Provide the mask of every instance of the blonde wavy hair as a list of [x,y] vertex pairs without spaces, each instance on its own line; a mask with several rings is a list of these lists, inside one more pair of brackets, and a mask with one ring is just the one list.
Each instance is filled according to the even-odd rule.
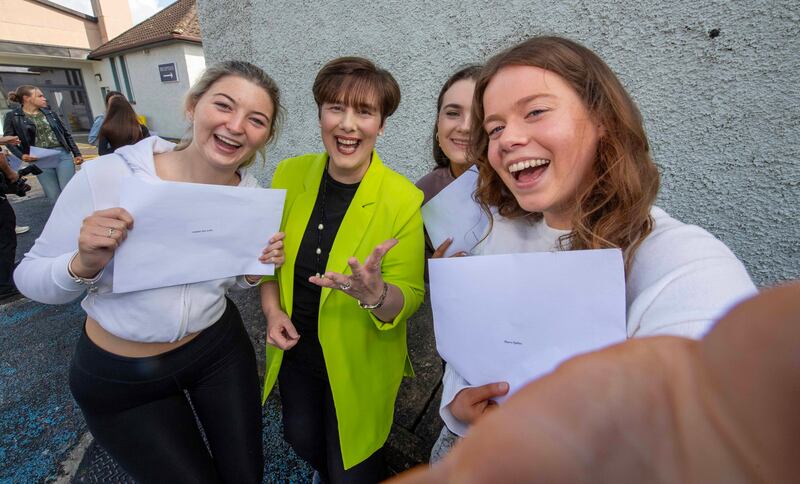
[[[193,110],[199,100],[216,82],[225,77],[236,76],[251,82],[263,89],[268,95],[274,106],[274,112],[270,119],[269,136],[256,151],[261,154],[262,159],[266,159],[266,146],[276,140],[285,116],[283,107],[280,102],[280,91],[274,80],[260,68],[246,61],[231,60],[218,63],[207,68],[199,79],[195,82],[187,93],[184,102],[184,107],[186,112]],[[193,126],[189,126],[187,132],[175,148],[176,152],[185,149],[193,142],[192,134]],[[244,168],[252,164],[255,159],[256,153],[240,164],[240,168]]]
[[475,197],[488,215],[492,206],[505,218],[527,217],[534,221],[542,218],[542,213],[530,213],[523,209],[489,163],[487,153],[489,138],[483,127],[484,114],[483,97],[488,84],[501,69],[508,66],[529,66],[541,68],[559,75],[574,89],[592,116],[604,129],[598,144],[595,162],[574,202],[571,232],[560,239],[561,248],[569,249],[620,248],[624,250],[626,271],[637,248],[654,227],[650,212],[659,188],[659,174],[652,160],[640,112],[614,73],[594,52],[575,42],[561,37],[543,36],[529,39],[496,55],[486,63],[476,83],[472,112],[471,143],[468,155],[479,168],[479,179]]

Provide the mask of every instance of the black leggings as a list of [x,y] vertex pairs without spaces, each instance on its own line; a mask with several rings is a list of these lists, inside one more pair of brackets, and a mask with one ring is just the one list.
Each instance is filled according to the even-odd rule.
[[[70,370],[70,390],[82,411],[90,431],[99,444],[138,482],[203,483],[210,482],[261,483],[263,473],[262,426],[258,376],[254,352],[236,306],[228,299],[225,312],[219,320],[185,345],[165,353],[151,357],[133,358],[112,354],[96,346],[84,331],[78,343]],[[208,442],[206,446],[196,422],[195,414],[201,423]]]
[[284,437],[300,457],[307,462],[317,471],[324,482],[336,484],[343,483],[366,483],[370,484],[382,481],[388,477],[384,456],[383,446],[365,460],[349,469],[344,468],[339,440],[338,425],[332,394],[328,380],[313,376],[285,362],[281,367],[278,378],[283,417]]

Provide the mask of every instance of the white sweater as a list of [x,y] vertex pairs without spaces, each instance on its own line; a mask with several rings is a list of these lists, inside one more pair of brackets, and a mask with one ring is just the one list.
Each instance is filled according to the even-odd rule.
[[[162,182],[155,172],[153,154],[171,151],[175,145],[157,137],[149,137],[131,146],[122,147],[114,153],[87,162],[68,184],[58,199],[41,235],[19,265],[14,274],[15,283],[22,293],[33,300],[49,304],[62,304],[72,301],[86,292],[87,287],[72,280],[67,271],[68,262],[77,251],[78,236],[83,219],[98,210],[119,205],[117,188],[122,176],[135,176],[153,182]],[[205,329],[220,318],[226,307],[225,296],[226,290],[232,287],[246,288],[250,286],[242,276],[119,294],[112,293],[113,258],[81,303],[86,313],[112,334],[128,340],[142,342],[173,342],[188,334]],[[258,186],[256,179],[242,170],[240,186],[253,187]],[[95,167],[104,163],[119,164],[119,171],[100,171]]]
[[[626,278],[627,338],[660,335],[672,335],[698,339],[712,326],[713,322],[739,301],[756,293],[756,289],[743,265],[723,243],[700,227],[679,222],[657,207],[652,207],[651,214],[655,222],[653,231],[641,244],[635,255]],[[558,237],[569,232],[549,228],[543,220],[533,224],[521,219],[506,219],[496,215],[492,232],[473,253],[477,255],[504,254],[557,250]],[[471,385],[447,364],[443,378],[443,389],[440,414],[449,429],[459,435],[465,435],[468,425],[453,416],[448,407],[459,391]]]

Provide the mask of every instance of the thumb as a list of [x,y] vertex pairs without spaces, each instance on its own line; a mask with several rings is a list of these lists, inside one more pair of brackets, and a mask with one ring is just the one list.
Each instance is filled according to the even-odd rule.
[[509,391],[509,386],[507,382],[498,382],[485,385],[475,388],[476,392],[476,396],[478,396],[480,400],[489,400],[489,399],[504,395]]
[[298,338],[300,336],[299,335],[294,326],[291,322],[286,323],[284,327],[286,333],[289,338],[293,340]]

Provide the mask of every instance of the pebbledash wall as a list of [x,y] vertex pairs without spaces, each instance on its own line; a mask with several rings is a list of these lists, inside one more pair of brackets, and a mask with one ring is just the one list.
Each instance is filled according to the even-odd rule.
[[800,278],[800,86],[800,4],[793,0],[663,2],[659,1],[512,0],[500,3],[474,0],[352,2],[336,0],[288,1],[199,0],[199,9],[207,63],[240,57],[266,69],[279,83],[288,113],[287,124],[258,176],[267,184],[279,159],[322,148],[311,86],[316,72],[326,61],[341,55],[363,55],[392,71],[402,88],[403,100],[396,114],[388,120],[385,136],[378,143],[378,151],[391,167],[415,181],[433,167],[430,153],[436,96],[443,81],[460,65],[481,61],[522,39],[538,34],[557,34],[576,39],[599,53],[619,76],[641,108],[663,181],[658,204],[680,220],[701,225],[726,242],[747,266],[756,283],[763,286]]

